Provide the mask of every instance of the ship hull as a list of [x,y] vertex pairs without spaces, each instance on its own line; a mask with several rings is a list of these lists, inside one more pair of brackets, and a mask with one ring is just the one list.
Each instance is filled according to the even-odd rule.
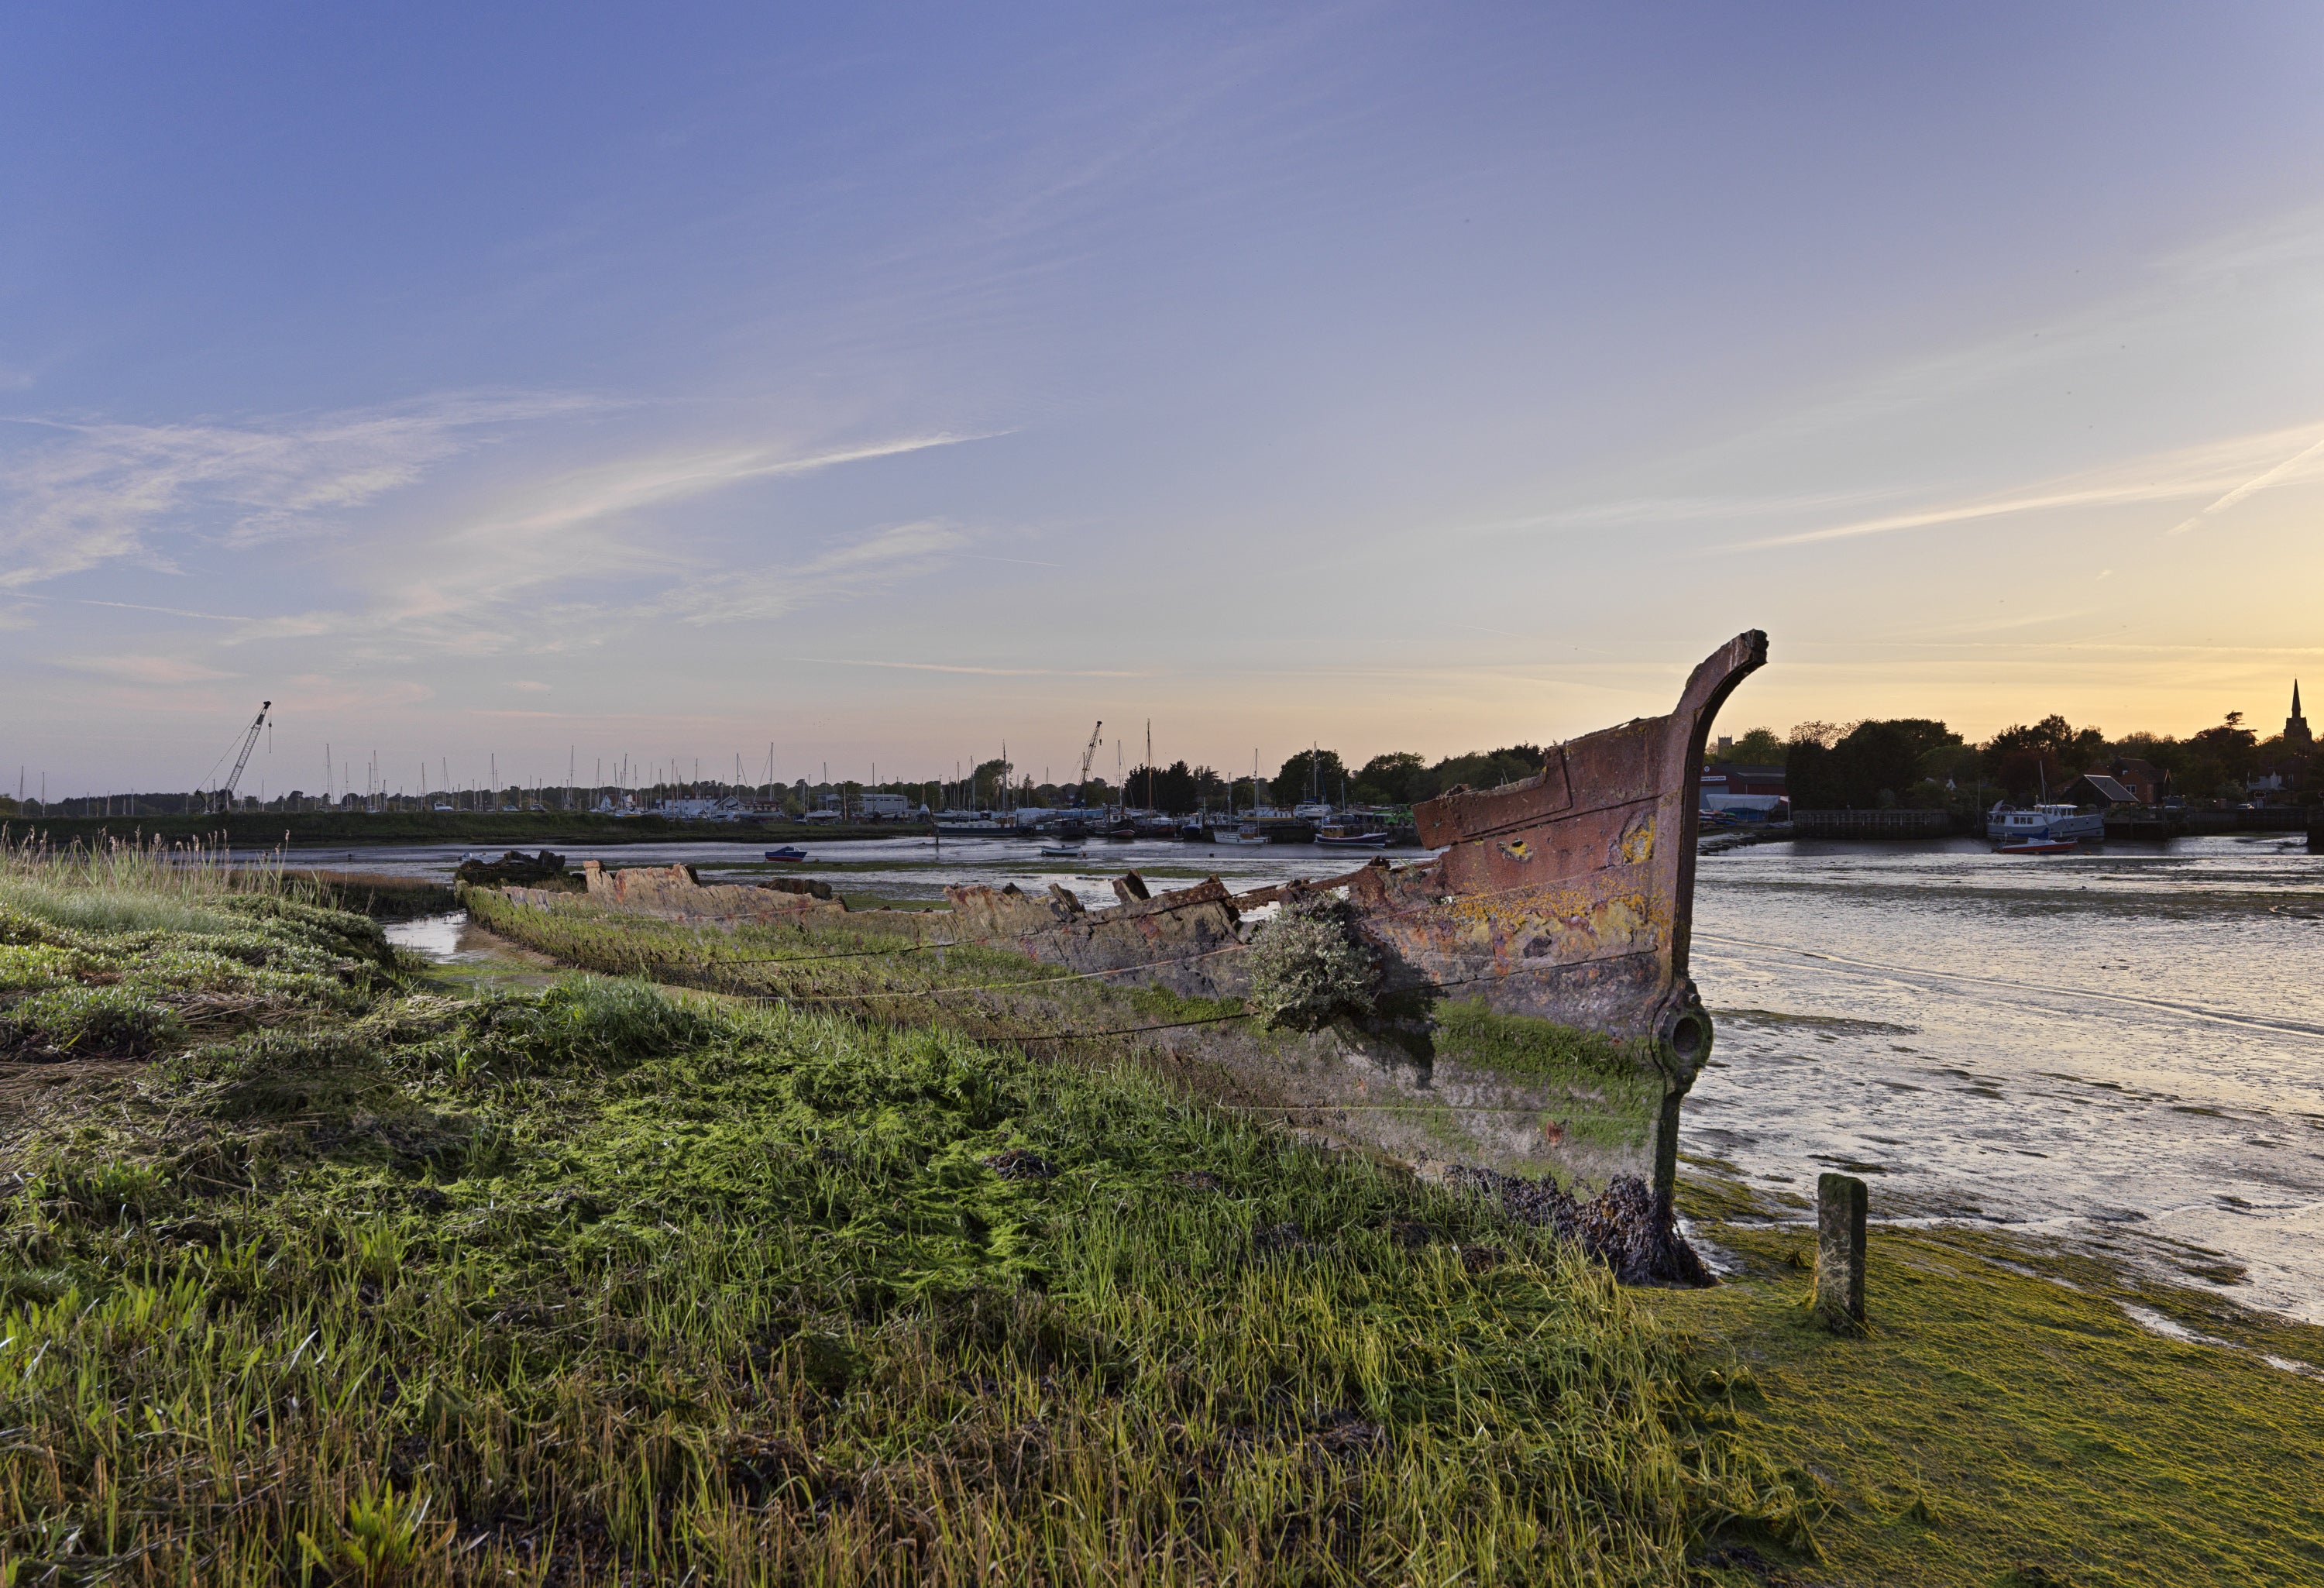
[[[1345,875],[1232,893],[1218,878],[1151,897],[1134,871],[1114,882],[1118,906],[1092,910],[1061,887],[1038,894],[978,884],[947,888],[950,911],[881,912],[882,931],[990,945],[1123,985],[1155,984],[1188,996],[1232,1001],[1250,992],[1250,951],[1268,928],[1259,908],[1344,897],[1348,928],[1373,950],[1382,973],[1381,1018],[1306,1036],[1341,1054],[1286,1081],[1280,1051],[1215,1024],[1198,1037],[1230,1066],[1248,1061],[1250,1083],[1276,1088],[1337,1138],[1400,1143],[1385,1095],[1448,1113],[1431,1131],[1468,1133],[1481,1163],[1596,1182],[1621,1173],[1648,1180],[1665,1212],[1674,1182],[1680,1104],[1710,1055],[1712,1024],[1687,969],[1704,739],[1722,703],[1767,657],[1765,634],[1739,634],[1697,667],[1670,715],[1627,723],[1554,747],[1536,775],[1496,789],[1455,789],[1415,808],[1420,841],[1438,853],[1401,867],[1379,855]],[[592,905],[688,919],[799,919],[847,911],[844,900],[697,882],[684,867],[605,872],[593,861],[584,867]],[[1472,1093],[1525,1100],[1455,1106],[1459,1077]],[[1517,1049],[1535,1056],[1509,1074],[1492,1070]]]

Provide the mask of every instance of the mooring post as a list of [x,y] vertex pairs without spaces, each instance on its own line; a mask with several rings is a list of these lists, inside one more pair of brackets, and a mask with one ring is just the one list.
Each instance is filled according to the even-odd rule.
[[1864,1286],[1868,1194],[1864,1180],[1842,1173],[1821,1173],[1818,1182],[1819,1242],[1814,1288],[1814,1309],[1822,1323],[1836,1333],[1859,1332],[1865,1321]]

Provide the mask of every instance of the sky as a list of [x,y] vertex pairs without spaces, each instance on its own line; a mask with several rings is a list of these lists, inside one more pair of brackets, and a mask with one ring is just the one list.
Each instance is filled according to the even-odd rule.
[[60,795],[194,786],[266,698],[276,716],[244,788],[316,791],[376,760],[387,787],[608,778],[620,759],[710,776],[937,778],[1008,749],[1020,770],[1063,777],[1102,718],[1101,771],[1144,756],[1268,771],[1313,741],[1350,759],[1557,740],[1669,708],[1692,665],[1741,629],[1767,631],[1771,662],[1733,697],[1718,731],[1877,716],[1939,716],[1974,738],[2039,716],[2183,734],[2237,709],[2272,731],[2297,676],[2324,692],[2324,8],[2296,5],[1662,5],[43,6],[7,4],[0,94],[0,773]]

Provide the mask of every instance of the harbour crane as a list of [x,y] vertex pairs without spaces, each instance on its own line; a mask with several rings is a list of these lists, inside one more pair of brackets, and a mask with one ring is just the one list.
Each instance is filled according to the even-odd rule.
[[230,810],[235,789],[262,732],[265,727],[272,703],[266,700],[244,736],[232,771],[212,797],[209,808],[212,814],[223,814]]
[[1099,718],[1094,725],[1082,759],[1073,803],[1077,806],[1084,803],[1084,796],[1083,791],[1089,780],[1092,762],[1100,741],[1102,721]]

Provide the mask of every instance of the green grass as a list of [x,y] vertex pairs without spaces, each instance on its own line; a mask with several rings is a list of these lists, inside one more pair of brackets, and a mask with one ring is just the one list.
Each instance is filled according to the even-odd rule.
[[[1803,1476],[1818,1495],[1817,1559],[1758,1541],[1770,1556],[1795,1560],[1796,1580],[1848,1588],[1911,1583],[1999,1588],[2178,1583],[2300,1584],[2324,1582],[2324,1499],[2308,1476],[2324,1443],[2324,1382],[2267,1363],[2265,1356],[2324,1369],[2324,1331],[2248,1313],[2212,1293],[2141,1280],[2096,1259],[1977,1230],[1873,1230],[1868,1273],[1868,1334],[1840,1340],[1811,1322],[1813,1231],[1754,1223],[1697,1225],[1746,1264],[1741,1282],[1656,1298],[1655,1311],[1685,1328],[1740,1390],[1742,1431]],[[1751,1212],[1748,1194],[1716,1177],[1683,1179],[1681,1202],[1698,1216],[1735,1217]],[[2220,1344],[2171,1340],[2133,1320],[2126,1304],[2169,1316]]]
[[0,850],[0,1060],[142,1057],[194,1038],[225,1036],[327,1014],[353,1015],[366,1010],[393,978],[395,957],[373,919],[304,900],[277,875],[234,872],[204,857],[133,851],[58,859]]
[[[1048,1063],[949,1030],[770,1010],[577,974],[537,995],[445,999],[416,981],[349,1006],[317,986],[299,1019],[179,1045],[143,1068],[95,1074],[0,1123],[1,1582],[944,1582],[1680,1583],[1706,1529],[1739,1512],[1782,1532],[1797,1521],[1794,1487],[1729,1432],[1725,1387],[1606,1274],[1487,1205],[1190,1102],[1140,1068]],[[344,924],[288,906],[263,921],[332,956]],[[119,963],[102,934],[36,945]]]
[[785,1001],[806,1011],[843,1013],[894,1026],[940,1025],[980,1039],[1038,1043],[1051,1057],[1065,1046],[1088,1056],[1126,1056],[1131,1049],[1123,1040],[1043,1041],[1059,1032],[1114,1032],[1166,1020],[1204,1019],[1229,1009],[1207,1004],[1192,1014],[1107,978],[1084,978],[1005,949],[945,943],[944,922],[819,914],[813,924],[751,924],[707,928],[604,910],[579,899],[559,900],[549,909],[513,903],[495,890],[467,889],[461,895],[475,919],[505,938],[579,967],[611,974],[643,974],[666,983],[756,999]]
[[[1809,1233],[1763,1221],[1798,1215],[1696,1163],[1683,1200],[1745,1272],[1712,1291],[1633,1291],[1488,1205],[1200,1103],[1121,1050],[1049,1063],[944,1022],[770,1008],[579,974],[537,992],[447,997],[387,953],[369,921],[178,871],[154,876],[156,898],[215,917],[181,932],[141,918],[7,912],[0,1019],[55,993],[129,992],[188,1020],[142,1063],[0,1065],[0,1583],[1219,1583],[2033,1584],[2311,1583],[2324,1576],[2324,1517],[2305,1476],[2324,1437],[2324,1387],[2261,1359],[2324,1363],[2324,1334],[1985,1232],[1875,1230],[1867,1337],[1840,1340],[1807,1321]],[[830,953],[830,941],[771,928],[714,934],[568,910],[515,922],[611,960],[687,950],[725,974],[797,978],[853,999],[1004,971],[1047,998],[1146,1019],[1220,1009],[1158,992],[1095,989],[981,950],[752,966],[771,949]],[[182,1000],[272,974],[267,1012],[197,1027]],[[75,877],[20,863],[11,884],[134,894],[124,873]],[[2178,1343],[2136,1325],[2129,1302],[2226,1343]],[[1774,1562],[1755,1574],[1705,1564],[1746,1543]]]

